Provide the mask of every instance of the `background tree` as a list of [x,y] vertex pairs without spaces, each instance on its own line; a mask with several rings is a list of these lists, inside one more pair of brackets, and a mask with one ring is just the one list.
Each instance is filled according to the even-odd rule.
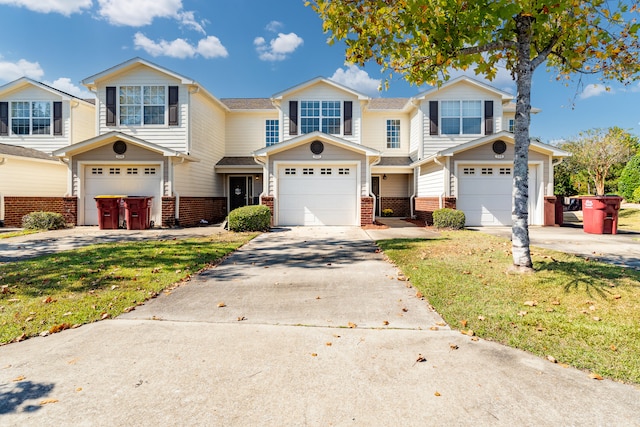
[[586,171],[590,180],[594,185],[596,197],[605,195],[605,185],[607,178],[611,178],[611,173],[615,171],[619,177],[622,169],[634,154],[638,143],[638,138],[617,127],[606,129],[594,129],[580,133],[577,138],[563,144],[562,148],[572,153],[570,161],[579,170]]
[[636,191],[636,190],[640,189],[640,153],[637,153],[626,165],[621,174],[619,181],[619,190],[620,194],[626,201],[634,203],[640,202],[640,192]]
[[512,230],[512,248],[514,267],[530,271],[532,264],[529,246],[528,219],[528,156],[532,74],[543,63],[556,70],[560,80],[576,72],[601,74],[602,78],[624,81],[638,77],[638,25],[626,15],[636,11],[638,1],[614,3],[602,0],[581,1],[574,0],[314,0],[308,2],[323,20],[323,30],[330,33],[329,43],[345,39],[347,62],[362,65],[372,59],[386,71],[401,73],[408,82],[418,85],[428,84],[437,85],[448,79],[450,69],[466,70],[473,65],[475,72],[490,79],[496,76],[497,66],[504,66],[511,72],[517,87],[515,123],[515,146]]

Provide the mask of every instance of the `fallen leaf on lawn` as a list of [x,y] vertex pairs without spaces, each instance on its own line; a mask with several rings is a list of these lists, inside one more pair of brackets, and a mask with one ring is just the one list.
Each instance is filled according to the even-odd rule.
[[479,341],[479,338],[477,336],[473,336],[472,338],[471,336],[471,341]]
[[554,356],[549,355],[545,358],[548,358],[546,359],[552,363],[559,363],[556,361],[558,360],[553,357]]
[[82,387],[79,387],[74,391],[78,392],[82,391]]
[[29,322],[33,320],[34,318],[31,316],[30,316],[26,318],[25,321],[25,322]]
[[408,312],[408,309],[405,307],[403,307],[402,310],[404,312]]
[[312,358],[313,357],[317,357],[317,353],[311,353]]
[[528,314],[528,312],[526,311],[519,311],[517,314],[517,315],[522,317]]
[[597,317],[599,316],[594,316],[593,319],[595,321],[601,321],[601,318]]
[[318,300],[322,298],[320,296],[316,296],[315,299]]
[[479,317],[478,315],[478,320],[483,321],[485,320],[485,317],[480,315]]
[[358,326],[355,323],[349,322],[348,325],[349,328],[355,328]]
[[596,309],[597,308],[593,305],[592,304],[589,308],[590,311],[595,311]]
[[431,325],[430,330],[435,331],[439,330],[440,329],[436,326],[432,326]]
[[441,394],[437,391],[433,394],[437,397],[441,396]]
[[64,317],[69,316],[73,314],[72,312],[67,312],[63,314]]
[[104,320],[110,318],[110,314],[105,312],[105,314],[104,312],[101,316],[101,320]]
[[341,338],[341,336],[337,334],[333,334],[334,337],[337,338]]
[[560,305],[561,303],[559,301],[555,300],[550,303],[553,305]]
[[616,346],[612,344],[610,347],[611,350],[613,351],[617,351],[617,347]]
[[419,354],[416,360],[416,363],[419,363],[426,362],[426,358],[421,354]]
[[383,325],[389,325],[389,321],[385,320],[383,321]]
[[436,325],[439,326],[445,326],[447,325],[443,322],[437,322]]
[[55,325],[50,328],[49,332],[52,334],[60,332],[66,329],[72,328],[71,327],[71,325],[67,323],[61,323],[63,324]]
[[47,297],[41,301],[43,302],[41,303],[47,304],[55,301],[49,296]]
[[40,402],[40,405],[44,405],[53,403],[57,403],[59,401],[56,399],[48,398],[50,399],[45,399]]
[[556,311],[552,308],[548,308],[544,311],[549,312],[553,312]]
[[419,298],[423,298],[423,294],[419,291],[416,292],[416,297]]
[[466,320],[461,320],[460,323],[462,327],[466,327],[468,323],[468,321]]
[[529,306],[533,307],[538,305],[538,302],[534,300],[535,301],[526,301],[523,303],[525,306]]
[[326,342],[325,345],[328,346],[332,346],[332,342]]
[[127,307],[124,309],[123,310],[124,313],[127,313],[132,311],[135,310],[135,306],[129,306],[131,307]]
[[25,377],[21,375],[22,376],[17,377],[12,380],[12,382],[18,382],[22,381],[26,379],[26,377]]
[[463,270],[462,274],[468,275],[472,273],[469,271],[464,271]]
[[590,378],[598,380],[603,380],[603,377],[596,373],[591,373],[589,376]]
[[115,290],[116,289],[120,287],[117,285],[112,285],[111,288],[111,290]]
[[67,363],[71,365],[77,364],[75,363],[79,360],[76,358],[71,360],[70,359]]
[[459,349],[458,345],[454,344],[449,343],[451,344],[449,344],[450,350],[455,350]]
[[226,307],[226,304],[223,302],[219,302],[217,305],[218,308],[221,308]]
[[472,336],[476,335],[474,334],[476,333],[472,330],[461,330],[460,332],[465,335]]
[[238,318],[237,316],[237,321],[242,321],[247,320],[245,316],[239,316]]
[[621,299],[621,295],[617,294],[612,296],[614,297],[612,298],[617,299]]

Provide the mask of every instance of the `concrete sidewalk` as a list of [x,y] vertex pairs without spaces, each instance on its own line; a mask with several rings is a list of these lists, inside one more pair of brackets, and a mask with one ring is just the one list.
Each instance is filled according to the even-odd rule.
[[489,341],[477,341],[443,326],[440,319],[377,250],[367,233],[355,227],[288,228],[260,235],[217,266],[175,290],[148,303],[127,315],[49,336],[0,347],[0,424],[13,426],[66,425],[358,425],[423,425],[613,425],[640,426],[640,390],[632,386],[590,379],[589,375]]

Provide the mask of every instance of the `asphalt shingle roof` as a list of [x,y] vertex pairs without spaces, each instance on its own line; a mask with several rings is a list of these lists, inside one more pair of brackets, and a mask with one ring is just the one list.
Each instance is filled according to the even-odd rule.
[[400,110],[404,108],[409,100],[408,98],[374,98],[369,101],[367,108],[371,110]]
[[255,162],[253,157],[224,157],[216,163],[216,166],[260,166]]
[[219,100],[230,109],[233,110],[274,110],[275,108],[269,98],[223,98]]
[[20,146],[13,145],[0,143],[0,155],[6,155],[29,158],[37,159],[50,160],[57,160],[57,159],[46,153],[35,149],[27,148]]

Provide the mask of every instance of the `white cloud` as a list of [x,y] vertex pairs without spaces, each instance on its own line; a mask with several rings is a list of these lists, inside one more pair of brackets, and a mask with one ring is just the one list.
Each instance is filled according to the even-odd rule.
[[373,96],[379,96],[379,88],[381,83],[381,79],[374,79],[370,77],[366,71],[360,69],[355,65],[349,65],[346,70],[339,67],[329,79],[360,92],[366,94]]
[[24,76],[37,80],[41,79],[44,75],[44,71],[38,62],[31,62],[24,59],[21,59],[16,62],[0,61],[0,79],[9,82]]
[[222,44],[218,38],[214,36],[209,36],[198,41],[197,51],[200,55],[207,59],[211,58],[220,57],[227,57],[228,53],[226,49]]
[[294,52],[297,48],[303,44],[303,39],[292,32],[288,34],[279,33],[277,38],[273,39],[267,44],[265,39],[262,37],[256,37],[254,40],[254,44],[261,60],[266,61],[281,61],[287,58],[288,55]]
[[92,5],[92,0],[0,0],[0,4],[3,4],[26,8],[33,11],[41,13],[59,13],[65,16],[69,16],[74,13],[81,13],[83,9],[89,9]]
[[98,0],[100,8],[99,15],[103,17],[112,25],[138,27],[151,24],[155,18],[172,18],[177,19],[182,22],[183,20],[180,15],[182,4],[182,0],[138,0],[134,1],[128,0]]
[[90,98],[94,98],[96,96],[94,94],[77,86],[70,81],[72,80],[66,77],[62,77],[52,82],[45,81],[44,83],[47,85],[82,99]]
[[205,34],[204,26],[204,21],[198,22],[195,18],[195,13],[192,11],[185,11],[177,13],[177,17],[180,22],[182,26],[192,29],[200,33]]
[[269,22],[265,28],[267,31],[276,33],[281,27],[282,29],[283,25],[281,22],[277,21],[274,20],[274,21]]
[[585,87],[583,91],[579,96],[580,99],[586,99],[592,97],[601,95],[607,93],[612,93],[605,85],[597,84],[590,84]]
[[228,56],[228,52],[217,37],[210,36],[199,41],[197,47],[192,45],[187,41],[181,38],[176,39],[172,41],[161,40],[156,42],[150,39],[138,31],[134,37],[134,44],[136,49],[143,49],[149,54],[155,57],[160,56],[167,56],[181,59],[194,57],[200,55],[205,58],[224,57]]

